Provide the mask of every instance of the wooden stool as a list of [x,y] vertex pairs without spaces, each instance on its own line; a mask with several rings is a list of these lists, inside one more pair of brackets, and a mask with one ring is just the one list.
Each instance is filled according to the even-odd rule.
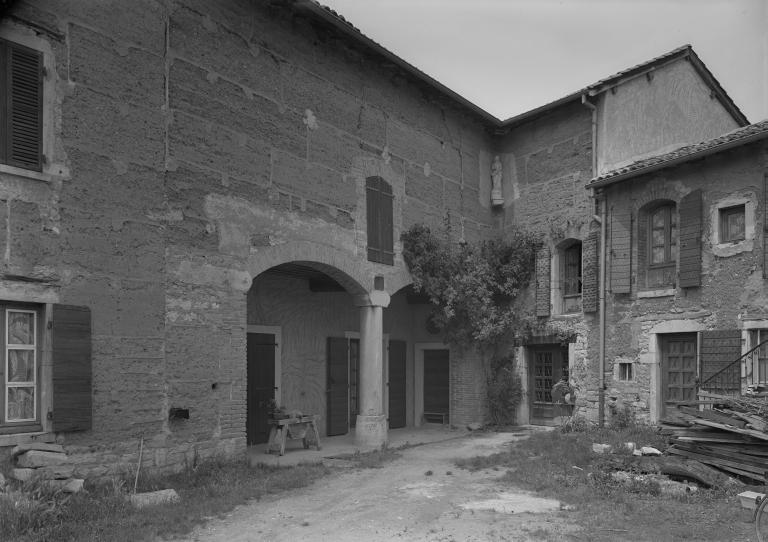
[[442,418],[442,423],[444,428],[447,424],[448,422],[448,413],[433,413],[426,412],[422,413],[422,425],[426,423],[427,423],[426,418],[426,416],[438,416]]
[[288,439],[302,439],[305,450],[309,448],[308,432],[313,432],[318,452],[322,449],[316,423],[320,419],[320,415],[313,415],[300,418],[288,418],[279,420],[271,419],[267,420],[271,427],[270,434],[265,453],[269,454],[273,449],[279,452],[280,457],[284,455],[285,448],[285,444]]

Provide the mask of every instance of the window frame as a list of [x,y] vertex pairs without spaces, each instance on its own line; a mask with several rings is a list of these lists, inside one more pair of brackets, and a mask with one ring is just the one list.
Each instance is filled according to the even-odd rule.
[[[720,235],[719,239],[720,243],[737,243],[746,240],[746,204],[739,204],[732,206],[718,209],[719,217]],[[729,227],[728,218],[735,214],[742,214],[744,217],[744,225],[741,237],[729,238]]]
[[394,196],[392,185],[380,176],[374,175],[365,178],[366,198],[366,211],[367,261],[392,266],[394,265]]
[[618,380],[622,382],[629,382],[634,381],[634,372],[633,363],[629,362],[618,362]]
[[[670,287],[676,287],[676,276],[677,262],[679,258],[679,250],[677,246],[677,239],[679,235],[679,226],[677,218],[677,203],[664,202],[652,208],[647,211],[646,240],[646,289],[650,290],[661,289],[666,289]],[[664,211],[665,220],[664,225],[664,262],[653,263],[653,249],[660,245],[654,245],[654,230],[653,219],[654,215],[659,211]],[[663,284],[657,285],[651,285],[650,280],[652,270],[671,270],[671,283],[665,280]],[[676,253],[674,260],[672,256],[674,251]]]
[[[0,303],[0,324],[5,328],[2,335],[3,353],[0,382],[2,398],[0,402],[0,434],[34,432],[43,430],[43,424],[41,419],[43,386],[42,380],[44,376],[42,366],[44,338],[41,323],[43,311],[43,306],[32,303],[15,302],[3,300]],[[35,373],[34,388],[34,418],[14,421],[7,421],[9,395],[8,390],[12,387],[23,387],[18,385],[8,386],[8,352],[11,348],[8,342],[8,316],[9,312],[22,312],[34,314],[35,357],[34,364]]]

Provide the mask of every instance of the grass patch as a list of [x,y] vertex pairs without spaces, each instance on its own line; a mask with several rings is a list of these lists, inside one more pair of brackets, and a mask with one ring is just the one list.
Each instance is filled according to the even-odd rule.
[[407,441],[406,443],[393,448],[384,443],[381,448],[371,451],[362,453],[357,451],[353,454],[346,454],[343,458],[354,462],[356,467],[362,469],[382,468],[387,463],[403,456],[398,452],[411,448],[417,447],[422,444],[411,444]]
[[189,533],[195,527],[214,517],[222,517],[236,506],[267,495],[309,485],[332,471],[319,463],[307,463],[289,467],[279,467],[260,464],[251,467],[246,461],[211,459],[177,473],[142,477],[139,481],[139,493],[172,488],[181,496],[178,502],[137,509],[126,500],[127,488],[132,488],[132,480],[115,478],[111,485],[86,485],[86,491],[70,495],[51,490],[37,481],[15,485],[10,498],[0,496],[0,540],[25,542],[90,541],[133,542]]
[[[511,444],[509,450],[488,456],[479,456],[456,461],[457,466],[471,471],[503,469],[507,471],[500,479],[500,483],[531,491],[569,505],[578,505],[575,511],[562,511],[581,525],[591,542],[642,540],[687,540],[705,542],[748,539],[753,531],[751,512],[741,508],[736,494],[751,488],[743,486],[705,490],[701,488],[697,493],[675,496],[663,494],[658,483],[653,481],[625,483],[615,481],[610,475],[611,467],[606,456],[592,453],[592,443],[611,444],[618,454],[632,454],[622,446],[627,442],[664,449],[667,442],[650,426],[632,425],[622,430],[596,429],[567,433],[552,431],[535,433],[528,438]],[[545,541],[551,538],[544,533],[540,533]],[[581,540],[575,532],[572,540]],[[760,487],[752,490],[764,492]]]

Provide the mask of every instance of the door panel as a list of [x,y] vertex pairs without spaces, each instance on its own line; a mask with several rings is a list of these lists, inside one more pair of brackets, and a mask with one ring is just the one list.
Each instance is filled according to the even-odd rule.
[[360,343],[359,339],[349,339],[349,426],[353,428],[356,426],[356,418],[359,413],[359,375]]
[[442,413],[449,414],[449,396],[450,374],[449,349],[439,349],[435,350],[424,350],[424,413]]
[[246,433],[248,445],[267,443],[269,435],[269,426],[267,422],[267,402],[275,397],[275,355],[276,343],[274,334],[247,333],[247,380]]
[[558,404],[559,398],[553,397],[552,388],[563,378],[568,379],[568,355],[567,348],[556,345],[532,348],[530,355],[531,363],[530,380],[531,424],[552,425],[556,416],[570,415],[571,409],[569,405]]
[[696,354],[697,336],[693,334],[671,334],[662,336],[663,366],[663,391],[665,402],[665,415],[677,412],[676,402],[696,400],[695,378],[696,370]]
[[406,427],[406,341],[389,340],[389,428],[392,429]]
[[350,408],[349,403],[349,396],[348,339],[329,337],[328,342],[327,357],[328,361],[327,382],[327,436],[342,435],[348,433]]

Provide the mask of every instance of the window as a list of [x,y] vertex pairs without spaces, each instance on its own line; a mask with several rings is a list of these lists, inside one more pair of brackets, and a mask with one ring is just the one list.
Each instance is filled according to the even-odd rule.
[[42,132],[43,128],[43,53],[6,40],[0,39],[0,163],[15,167],[42,172],[43,158]]
[[[764,344],[757,351],[752,354],[753,362],[753,384],[768,384],[768,344]],[[750,330],[750,349],[755,348],[763,342],[768,340],[768,329],[757,329],[755,330]]]
[[675,287],[677,252],[677,214],[675,205],[663,205],[652,210],[648,214],[648,243],[647,288],[660,288]]
[[582,278],[582,243],[577,243],[564,250],[563,255],[562,274],[561,272],[562,282],[561,288],[563,296],[563,312],[568,313],[581,312]]
[[633,380],[633,364],[629,363],[621,362],[619,365],[619,381],[629,381]]
[[367,211],[368,261],[390,265],[394,265],[393,218],[393,195],[391,186],[381,177],[375,176],[366,178]]
[[38,310],[33,306],[2,305],[3,342],[4,346],[2,373],[3,397],[0,406],[0,427],[7,428],[29,426],[39,426],[39,411],[40,337],[38,321]]
[[720,216],[720,243],[736,242],[746,239],[746,219],[745,204],[719,210]]

